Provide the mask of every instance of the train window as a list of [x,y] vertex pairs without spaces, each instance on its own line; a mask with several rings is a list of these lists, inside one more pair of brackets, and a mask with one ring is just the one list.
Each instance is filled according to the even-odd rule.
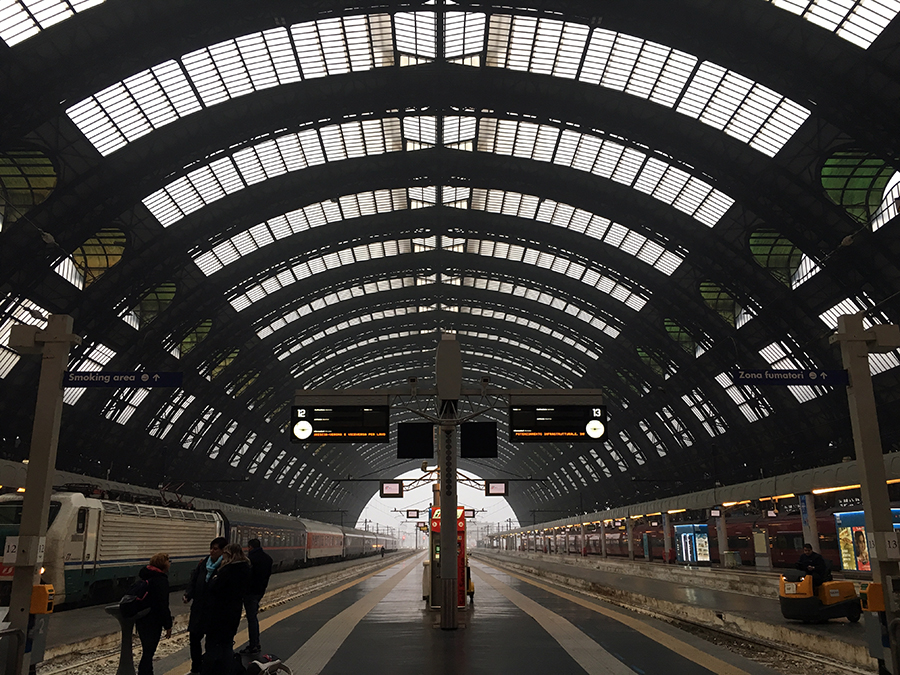
[[87,508],[79,508],[77,516],[76,533],[80,534],[85,532],[88,512]]

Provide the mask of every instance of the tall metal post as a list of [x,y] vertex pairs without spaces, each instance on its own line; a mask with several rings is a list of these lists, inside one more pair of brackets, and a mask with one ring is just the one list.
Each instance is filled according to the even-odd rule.
[[715,519],[715,523],[718,547],[720,565],[724,566],[726,557],[724,552],[728,551],[728,540],[726,514],[724,508],[720,508],[720,515]]
[[600,535],[601,541],[601,553],[603,558],[608,558],[606,535],[606,521],[601,521]]
[[[63,378],[71,345],[80,344],[81,339],[73,333],[73,318],[67,315],[49,315],[47,329],[40,331],[34,326],[14,326],[8,346],[23,353],[42,353],[42,358],[22,513],[10,600],[9,620],[12,628],[21,630],[27,634],[33,585],[39,582],[55,466],[63,404]],[[30,655],[24,652],[25,645],[21,644],[18,650],[10,650],[5,673],[19,675],[28,675],[30,667]]]
[[633,536],[633,521],[630,516],[626,516],[625,520],[627,544],[628,556],[630,560],[634,560],[635,558]]
[[900,654],[898,650],[898,636],[894,634],[897,609],[894,605],[891,580],[899,578],[900,562],[889,558],[889,551],[896,551],[897,541],[893,526],[875,401],[868,356],[870,352],[884,352],[900,347],[900,327],[893,325],[874,326],[865,331],[860,315],[843,315],[838,318],[838,330],[829,340],[840,345],[843,364],[849,375],[847,394],[860,481],[866,528],[872,537],[867,543],[874,582],[882,582],[890,646],[884,649],[884,659],[894,675],[900,675]]
[[453,335],[444,334],[438,345],[436,360],[436,383],[438,414],[441,421],[439,429],[439,463],[441,475],[441,567],[440,571],[441,587],[441,628],[447,630],[458,629],[457,604],[457,478],[457,404],[462,390],[462,374],[460,346]]

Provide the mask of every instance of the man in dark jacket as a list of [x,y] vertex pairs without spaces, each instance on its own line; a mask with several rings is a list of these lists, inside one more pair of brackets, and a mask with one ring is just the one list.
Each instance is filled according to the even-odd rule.
[[797,569],[801,570],[810,574],[813,579],[813,585],[818,586],[828,579],[830,575],[828,571],[827,563],[822,555],[814,551],[811,544],[805,543],[803,549],[803,553],[800,557],[797,564]]
[[273,564],[272,558],[262,549],[260,540],[255,538],[248,541],[249,550],[247,556],[251,565],[252,578],[249,590],[243,599],[244,608],[246,612],[249,636],[248,645],[240,653],[256,654],[261,651],[258,614],[260,602],[266,590],[271,573]]
[[207,583],[221,563],[221,556],[228,541],[223,537],[216,537],[210,544],[210,554],[199,562],[197,566],[193,571],[188,585],[183,596],[184,603],[192,602],[188,627],[191,661],[191,673],[197,675],[202,671],[203,639],[207,631],[208,616],[206,594]]

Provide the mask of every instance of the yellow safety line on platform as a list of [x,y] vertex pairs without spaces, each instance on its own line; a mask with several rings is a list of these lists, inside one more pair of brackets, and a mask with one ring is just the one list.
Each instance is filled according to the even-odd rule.
[[[260,634],[277,623],[311,607],[323,601],[398,565],[408,561],[408,558],[396,562],[384,568],[372,572],[352,581],[325,592],[320,595],[305,601],[296,606],[269,617],[260,619]],[[183,675],[191,665],[190,657],[168,671],[162,675]],[[236,635],[235,644],[241,644],[248,639],[248,633],[246,629],[241,631]]]
[[719,675],[750,675],[747,671],[719,659],[694,646],[690,645],[667,633],[651,626],[640,619],[618,611],[612,610],[580,597],[532,580],[528,578],[481,560],[479,562],[510,576],[536,587],[551,593],[617,621],[639,632],[657,643],[678,654]]
[[566,619],[546,608],[480,569],[472,568],[479,577],[531,617],[535,619],[546,632],[557,641],[564,650],[590,675],[634,675],[634,670],[627,666]]
[[[404,579],[413,571],[417,569],[417,565],[412,565],[409,571],[400,570],[358,601],[331,619],[310,638],[304,645],[284,662],[295,673],[303,675],[319,675],[359,622]],[[366,668],[364,663],[361,667]]]

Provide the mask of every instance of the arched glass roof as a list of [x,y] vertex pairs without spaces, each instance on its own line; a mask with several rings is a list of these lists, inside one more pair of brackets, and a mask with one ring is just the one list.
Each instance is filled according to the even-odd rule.
[[[432,136],[427,143],[422,142],[422,117],[403,118],[392,117],[331,125],[279,136],[248,147],[190,170],[144,199],[143,203],[164,227],[170,227],[202,207],[262,181],[324,163],[401,151],[414,151],[436,144]],[[708,227],[714,226],[735,201],[671,161],[604,138],[547,125],[483,118],[476,122],[473,117],[467,146],[456,149],[493,153],[535,160],[587,172],[642,192],[691,216]],[[367,205],[371,209],[388,208],[388,201]],[[445,202],[459,201],[459,197],[451,196]],[[446,117],[441,123],[458,118]]]
[[[400,55],[400,65],[414,65],[435,58],[435,23],[433,9],[411,14],[335,17],[256,33],[204,48],[136,74],[69,107],[66,113],[101,153],[107,155],[158,128],[217,103],[263,89],[314,78],[396,65],[394,54]],[[769,156],[774,156],[810,114],[809,110],[766,87],[725,68],[670,48],[635,37],[580,24],[527,16],[492,14],[486,22],[484,14],[453,13],[447,24],[445,41],[450,59],[458,54],[466,64],[503,68],[570,79],[626,93],[671,108],[742,141]]]
[[[764,0],[779,8],[800,16],[866,49],[900,11],[900,3],[895,0],[857,0],[850,2],[843,0]],[[43,30],[95,6],[104,4],[105,0],[1,0],[0,5],[0,38],[10,47],[38,34]],[[432,14],[398,13],[397,18],[397,41],[407,54],[417,54],[424,58],[434,58],[436,39],[432,35],[437,24]],[[447,17],[447,57],[452,58],[478,52],[478,45],[473,43],[473,33],[484,28],[485,15],[450,12]],[[310,33],[336,39],[326,22],[319,22],[325,25],[305,28]],[[347,35],[339,35],[346,41],[348,53],[354,45],[352,29]]]
[[[536,196],[500,190],[443,187],[445,202],[451,201],[457,207],[536,220],[574,231],[616,247],[670,276],[683,261],[683,254],[669,250],[663,245],[621,224],[572,206]],[[363,216],[414,208],[416,203],[433,204],[427,192],[436,193],[434,187],[384,190],[348,195],[303,207],[251,227],[214,246],[211,250],[194,255],[194,260],[206,276],[214,274],[251,253],[282,239],[321,226]]]

